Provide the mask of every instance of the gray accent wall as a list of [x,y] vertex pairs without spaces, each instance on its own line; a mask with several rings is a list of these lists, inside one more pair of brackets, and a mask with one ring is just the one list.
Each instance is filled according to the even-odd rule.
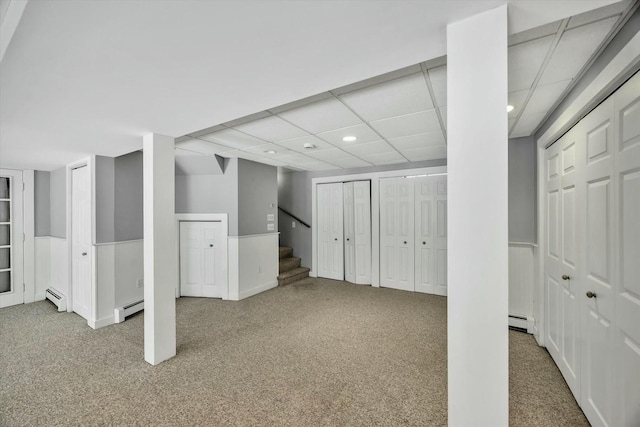
[[114,235],[115,241],[122,241],[143,239],[143,155],[141,151],[137,151],[114,158]]
[[50,172],[50,235],[54,237],[66,238],[66,206],[67,202],[66,197],[66,166]]
[[508,168],[509,242],[516,242],[537,243],[537,152],[535,139],[531,137],[509,139],[508,150]]
[[[276,233],[278,229],[278,214],[277,210],[278,202],[277,168],[272,166],[243,159],[238,159],[238,236],[269,233]],[[274,214],[274,221],[269,223],[274,224],[274,230],[268,230],[267,214]]]
[[106,243],[113,242],[115,238],[114,225],[115,198],[114,191],[114,185],[115,181],[114,174],[114,158],[101,156],[96,156],[95,159],[95,217],[96,243]]
[[48,236],[51,234],[51,212],[50,197],[51,193],[50,184],[50,172],[42,171],[35,171],[34,176],[34,207],[35,237]]

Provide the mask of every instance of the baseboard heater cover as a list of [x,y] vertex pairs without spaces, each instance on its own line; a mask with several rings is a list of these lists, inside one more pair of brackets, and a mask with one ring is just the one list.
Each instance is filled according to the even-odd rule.
[[130,304],[123,307],[115,308],[114,311],[114,315],[115,323],[121,323],[125,321],[125,318],[140,311],[144,310],[144,300],[141,300]]
[[515,328],[525,331],[530,334],[534,334],[535,324],[535,319],[532,317],[527,317],[515,315],[509,315],[509,326]]
[[58,312],[62,312],[67,310],[67,302],[66,298],[63,294],[56,290],[52,288],[48,288],[45,292],[45,297],[52,302],[58,307]]

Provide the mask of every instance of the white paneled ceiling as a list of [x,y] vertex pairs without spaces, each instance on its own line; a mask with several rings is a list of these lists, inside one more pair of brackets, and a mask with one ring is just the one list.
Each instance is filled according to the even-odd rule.
[[[226,157],[238,157],[296,170],[321,171],[446,158],[446,111],[447,99],[446,59],[442,58],[327,92],[179,138],[176,144],[176,155],[216,154]],[[634,6],[632,1],[625,1],[511,36],[509,50],[509,103],[515,107],[509,114],[510,137],[527,136],[533,134],[573,85],[619,28]],[[345,136],[357,137],[355,141],[343,142]]]

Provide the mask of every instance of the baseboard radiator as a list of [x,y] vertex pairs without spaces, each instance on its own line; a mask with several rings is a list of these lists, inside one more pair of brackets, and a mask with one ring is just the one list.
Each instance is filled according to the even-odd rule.
[[516,315],[509,315],[509,327],[525,331],[530,334],[534,334],[535,323],[535,319],[532,317],[528,317]]
[[52,302],[58,307],[58,312],[62,312],[67,310],[67,299],[63,294],[52,288],[48,288],[45,292],[45,297]]
[[125,318],[140,311],[144,310],[144,300],[141,300],[130,304],[123,307],[115,308],[114,311],[114,315],[115,323],[121,323],[125,321]]

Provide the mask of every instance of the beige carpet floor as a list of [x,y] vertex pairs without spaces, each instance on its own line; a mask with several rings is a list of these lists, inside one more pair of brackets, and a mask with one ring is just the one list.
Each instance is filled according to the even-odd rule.
[[[447,423],[446,318],[446,298],[319,279],[306,279],[295,284],[278,288],[239,302],[181,297],[177,302],[177,357],[153,368],[143,360],[143,313],[132,317],[123,323],[94,331],[76,314],[60,313],[47,301],[0,309],[0,426],[142,425],[333,426],[413,425],[418,426],[443,426]],[[547,352],[536,345],[531,335],[511,331],[510,336],[510,424],[514,426],[579,426],[588,424]]]

